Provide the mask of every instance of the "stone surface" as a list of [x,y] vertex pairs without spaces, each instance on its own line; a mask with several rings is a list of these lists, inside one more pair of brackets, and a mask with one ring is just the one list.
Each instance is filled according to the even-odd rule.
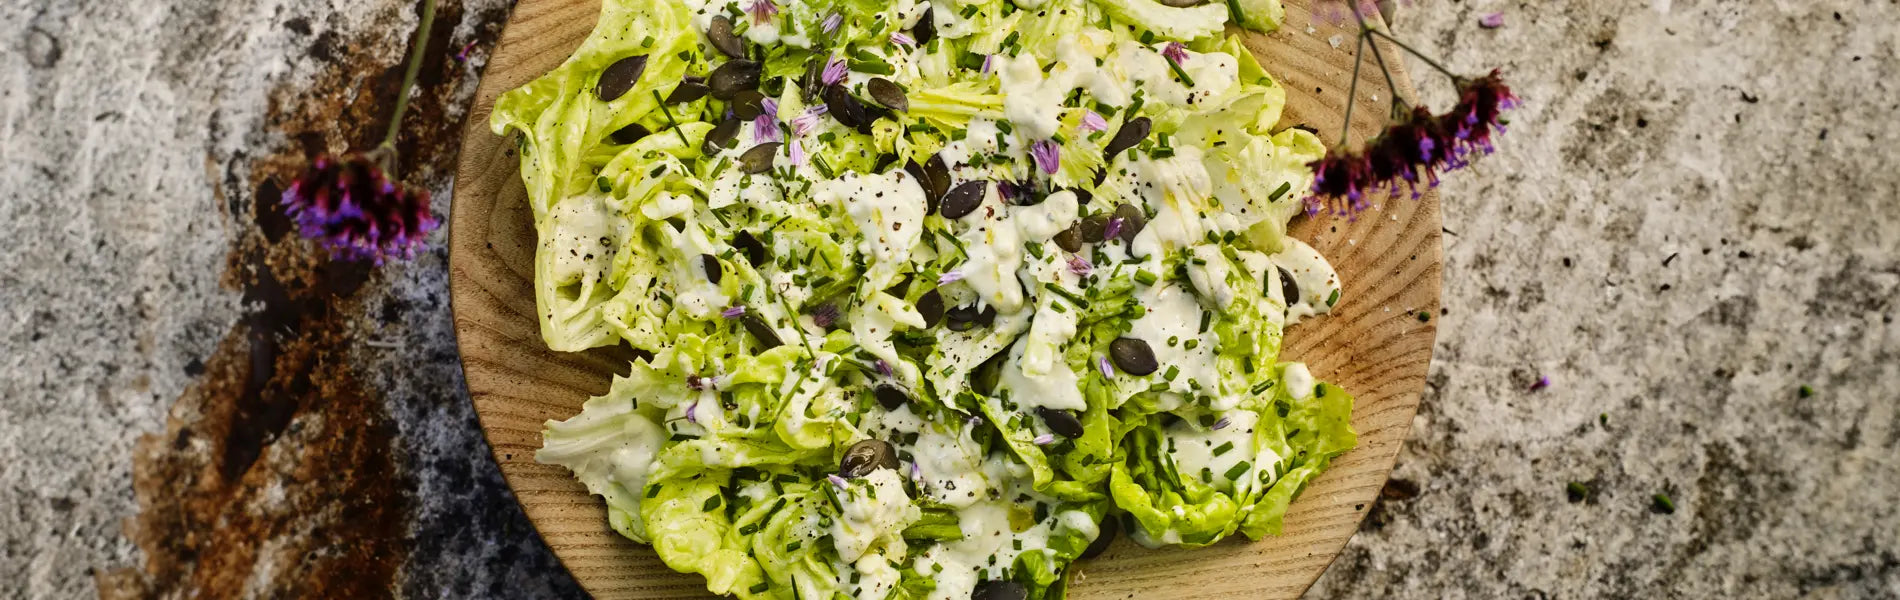
[[[1460,72],[1500,65],[1526,101],[1498,153],[1446,182],[1447,265],[1439,353],[1410,445],[1362,530],[1309,597],[1891,597],[1900,594],[1900,359],[1900,210],[1900,119],[1894,119],[1900,8],[1889,2],[1432,2],[1401,8],[1398,31]],[[271,198],[312,153],[365,147],[380,139],[419,2],[0,0],[0,474],[0,579],[12,596],[53,597],[409,595],[427,597],[579,597],[579,593],[533,535],[488,458],[460,383],[440,251],[374,270],[334,264],[284,230]],[[445,215],[460,115],[507,8],[506,0],[444,1],[402,144],[409,181],[428,184]],[[1443,107],[1449,87],[1411,61],[1427,99]],[[1506,27],[1482,31],[1478,16],[1503,10]],[[1658,492],[1674,499],[1673,515],[1652,508]]]

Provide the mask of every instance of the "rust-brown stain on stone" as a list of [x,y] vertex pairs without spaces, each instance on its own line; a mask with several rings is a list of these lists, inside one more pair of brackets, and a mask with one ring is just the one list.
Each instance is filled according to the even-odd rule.
[[[102,598],[374,598],[394,595],[396,574],[407,556],[414,486],[395,457],[396,429],[383,399],[352,374],[353,321],[363,314],[355,294],[371,276],[367,265],[329,261],[324,252],[296,236],[278,205],[279,181],[288,181],[318,152],[366,149],[379,142],[400,82],[402,65],[377,63],[374,44],[388,42],[374,33],[364,39],[330,44],[322,49],[323,71],[308,88],[281,88],[272,95],[271,119],[293,146],[252,161],[250,226],[238,235],[228,259],[224,285],[241,291],[253,311],[235,325],[204,365],[204,374],[170,409],[163,433],[141,437],[134,458],[134,490],[142,511],[126,524],[126,534],[145,552],[144,566],[102,573],[99,587]],[[399,143],[408,182],[421,185],[448,175],[459,147],[451,95],[464,77],[449,38],[463,16],[459,1],[440,5],[419,82]],[[498,34],[502,15],[479,15],[476,46],[485,49]],[[369,33],[396,29],[400,20],[391,11]],[[207,173],[214,183],[227,180],[225,174]],[[246,192],[218,188],[220,196]]]

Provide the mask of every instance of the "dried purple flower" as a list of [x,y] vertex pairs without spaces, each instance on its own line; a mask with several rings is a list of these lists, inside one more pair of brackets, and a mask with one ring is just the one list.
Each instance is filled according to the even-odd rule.
[[1215,430],[1221,430],[1231,425],[1232,422],[1230,418],[1226,417],[1222,417],[1213,424],[1212,429]]
[[877,359],[874,363],[875,370],[881,375],[888,378],[893,376],[893,370],[890,364],[883,359]]
[[1086,110],[1081,118],[1079,128],[1083,132],[1093,132],[1106,131],[1108,128],[1108,124],[1103,116],[1091,110]]
[[729,319],[736,318],[745,314],[747,309],[744,305],[735,305],[725,309],[720,313],[722,317]]
[[848,67],[846,63],[843,59],[836,56],[831,56],[828,60],[821,74],[821,81],[826,85],[832,85],[837,84],[845,80],[848,74]]
[[955,270],[951,270],[941,274],[938,281],[940,286],[948,284],[963,279],[964,275],[959,271]]
[[412,188],[389,178],[382,160],[394,153],[380,150],[369,154],[353,153],[341,160],[325,155],[318,156],[309,167],[283,194],[280,200],[288,215],[295,220],[302,236],[315,240],[335,257],[347,260],[369,259],[380,265],[389,257],[412,258],[422,246],[428,233],[440,224],[431,213],[428,191]]
[[843,18],[841,13],[833,12],[822,21],[820,27],[821,32],[828,34],[835,33],[842,23]]
[[755,25],[762,25],[768,22],[779,12],[779,8],[773,0],[754,0],[746,6],[745,11],[750,14]]
[[1333,213],[1354,215],[1370,205],[1365,193],[1384,188],[1395,197],[1403,185],[1417,198],[1421,184],[1428,187],[1437,185],[1439,173],[1466,167],[1472,154],[1493,152],[1492,134],[1504,130],[1501,112],[1517,106],[1517,100],[1495,70],[1485,77],[1460,81],[1460,100],[1450,111],[1436,116],[1424,107],[1416,107],[1408,118],[1391,126],[1357,152],[1335,150],[1308,165],[1316,174],[1307,205],[1310,213],[1329,206]]
[[1539,380],[1532,385],[1529,389],[1531,391],[1538,391],[1547,388],[1551,383],[1550,378],[1546,375],[1544,376],[1540,376]]
[[1105,378],[1112,379],[1114,375],[1111,366],[1108,356],[1099,356],[1097,360],[1097,365],[1099,370]]
[[795,133],[800,136],[806,135],[819,124],[823,115],[827,114],[828,110],[827,105],[820,104],[808,108],[790,121]]
[[1053,140],[1043,139],[1031,144],[1030,153],[1037,164],[1045,173],[1052,174],[1056,173],[1060,167],[1060,148]]
[[1124,221],[1121,217],[1115,217],[1110,219],[1105,228],[1103,236],[1107,239],[1113,239],[1117,237],[1123,227]]
[[900,46],[909,47],[914,47],[916,43],[915,39],[900,31],[891,33],[889,38],[892,43]]
[[994,55],[985,55],[984,59],[981,66],[981,73],[987,75],[992,72]]
[[1086,276],[1091,273],[1094,267],[1088,260],[1079,255],[1072,255],[1068,260],[1067,265],[1070,272],[1079,276]]
[[1033,443],[1040,446],[1044,446],[1052,444],[1056,441],[1054,434],[1042,434],[1033,439]]
[[1489,29],[1501,28],[1504,24],[1504,14],[1501,12],[1494,12],[1483,16],[1478,20],[1481,27]]
[[477,41],[470,41],[459,50],[455,56],[455,60],[459,63],[467,61],[470,56],[471,52],[477,45]]

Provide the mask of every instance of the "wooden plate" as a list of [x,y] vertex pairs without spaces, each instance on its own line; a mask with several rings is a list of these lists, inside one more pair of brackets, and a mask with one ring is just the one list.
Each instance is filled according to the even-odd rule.
[[[535,463],[544,420],[572,417],[587,397],[606,392],[612,373],[624,373],[631,356],[608,349],[572,354],[550,352],[539,338],[532,287],[535,234],[511,144],[489,132],[489,113],[498,95],[553,69],[577,46],[593,28],[599,0],[520,0],[492,58],[467,121],[452,207],[450,266],[455,325],[470,394],[501,470],[543,538],[586,590],[601,598],[707,598],[701,577],[672,572],[647,548],[619,537],[606,525],[604,507],[561,467]],[[1300,218],[1292,231],[1334,261],[1346,288],[1335,313],[1291,329],[1283,357],[1307,362],[1318,377],[1338,383],[1358,397],[1352,421],[1360,436],[1358,448],[1340,457],[1290,508],[1283,536],[1253,543],[1237,538],[1206,549],[1149,551],[1122,541],[1102,556],[1077,565],[1075,598],[1293,598],[1301,595],[1341,550],[1380,490],[1407,434],[1431,359],[1439,295],[1441,257],[1438,197],[1429,193],[1420,201],[1396,200],[1355,220],[1322,216]],[[1289,91],[1285,125],[1307,124],[1331,138],[1339,131],[1352,65],[1353,33],[1309,17],[1308,0],[1288,0],[1288,23],[1278,33],[1249,37],[1248,46]],[[1354,113],[1355,140],[1375,133],[1390,97],[1369,59]]]

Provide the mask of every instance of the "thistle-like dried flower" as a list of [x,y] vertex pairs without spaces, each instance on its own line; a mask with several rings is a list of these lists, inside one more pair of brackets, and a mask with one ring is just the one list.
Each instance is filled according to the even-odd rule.
[[1179,42],[1171,42],[1164,47],[1162,54],[1170,61],[1176,65],[1181,65],[1188,57],[1185,46]]
[[388,153],[374,152],[369,154],[352,153],[340,159],[326,155],[318,156],[304,173],[282,194],[281,202],[303,236],[315,240],[338,258],[348,260],[372,260],[379,265],[389,258],[410,259],[423,246],[426,236],[440,224],[430,212],[428,191],[413,189],[387,175],[389,171],[379,159]]
[[1308,165],[1316,174],[1307,205],[1310,213],[1328,206],[1335,214],[1355,214],[1369,206],[1366,193],[1382,189],[1397,197],[1401,187],[1407,188],[1416,199],[1421,185],[1436,186],[1439,173],[1466,167],[1472,155],[1493,152],[1492,134],[1504,131],[1501,112],[1516,107],[1517,101],[1496,70],[1483,77],[1459,81],[1460,100],[1450,111],[1435,115],[1423,107],[1415,107],[1407,118],[1392,125],[1357,151],[1332,150],[1324,157]]

